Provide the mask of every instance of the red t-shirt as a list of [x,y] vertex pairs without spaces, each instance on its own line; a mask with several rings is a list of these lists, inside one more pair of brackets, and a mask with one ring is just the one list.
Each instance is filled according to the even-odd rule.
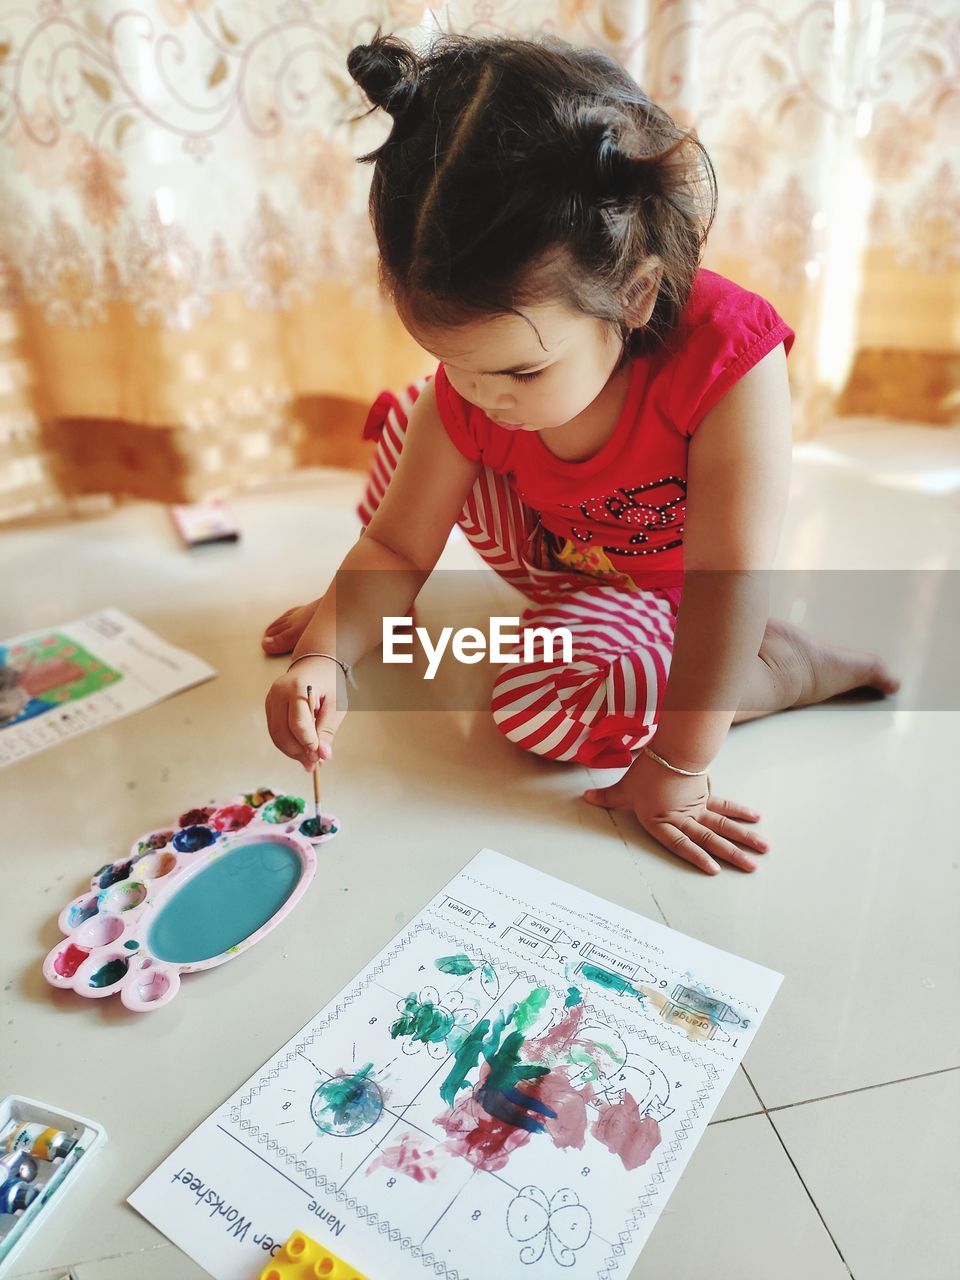
[[623,587],[680,586],[683,580],[683,536],[689,440],[704,417],[739,379],[782,341],[789,353],[795,334],[766,300],[712,272],[700,270],[677,329],[666,348],[634,360],[625,406],[610,438],[593,457],[572,463],[554,456],[536,431],[504,431],[451,387],[441,363],[435,376],[436,403],[447,434],[463,455],[509,477],[522,502],[537,513],[545,535],[549,564],[556,569],[601,575]]

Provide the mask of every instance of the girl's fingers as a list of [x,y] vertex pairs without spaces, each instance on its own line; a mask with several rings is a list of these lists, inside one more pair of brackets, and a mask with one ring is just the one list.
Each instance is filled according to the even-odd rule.
[[345,715],[345,711],[340,710],[329,696],[324,698],[317,712],[316,725],[318,740],[318,752],[321,763],[330,759],[332,755],[333,740],[337,730]]
[[756,869],[756,864],[750,856],[734,844],[713,832],[693,818],[683,818],[677,824],[678,828],[690,841],[716,858],[741,870],[751,872]]
[[287,715],[290,731],[303,748],[309,751],[315,751],[317,746],[317,728],[315,711],[311,710],[306,692],[298,691],[287,696]]
[[700,823],[716,834],[728,840],[743,844],[759,853],[766,853],[769,848],[768,843],[755,831],[723,815],[708,810],[699,817]]
[[709,795],[706,805],[707,809],[730,818],[745,822],[755,822],[760,820],[761,814],[735,801],[724,799],[715,795]]
[[269,734],[276,747],[284,754],[301,762],[306,766],[306,760],[302,745],[295,739],[290,731],[287,720],[285,703],[280,702],[278,706],[276,700],[268,697],[266,708]]
[[650,828],[650,833],[668,850],[708,874],[713,875],[718,874],[721,869],[700,844],[696,843],[678,827],[670,823],[663,823]]

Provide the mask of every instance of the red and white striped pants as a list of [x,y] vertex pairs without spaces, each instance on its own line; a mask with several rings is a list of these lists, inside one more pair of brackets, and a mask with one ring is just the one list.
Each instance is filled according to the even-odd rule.
[[[494,721],[509,740],[538,755],[602,767],[625,767],[655,732],[670,662],[680,589],[619,590],[590,575],[542,569],[531,564],[524,555],[537,515],[522,503],[506,478],[483,466],[457,523],[485,563],[534,602],[521,615],[521,647],[525,629],[567,627],[573,638],[572,662],[539,660],[504,665],[495,677],[491,703]],[[396,396],[385,392],[372,408],[365,435],[379,435],[378,449],[358,512],[366,527],[385,493],[403,447],[409,410],[426,383],[420,382]]]

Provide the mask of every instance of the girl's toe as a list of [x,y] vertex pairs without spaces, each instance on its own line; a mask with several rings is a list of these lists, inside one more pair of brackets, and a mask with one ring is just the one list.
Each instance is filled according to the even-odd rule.
[[275,632],[268,630],[261,639],[261,644],[264,650],[271,652],[283,652],[289,648],[288,639],[285,631],[282,629]]

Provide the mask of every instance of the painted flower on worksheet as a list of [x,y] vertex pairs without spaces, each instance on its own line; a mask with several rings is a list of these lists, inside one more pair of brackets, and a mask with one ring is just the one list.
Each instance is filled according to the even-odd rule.
[[456,989],[441,997],[436,987],[426,986],[416,993],[412,993],[397,1003],[398,1017],[392,1024],[390,1031],[392,1039],[400,1038],[402,1051],[408,1055],[416,1054],[425,1047],[430,1056],[442,1060],[450,1054],[448,1037],[458,1038],[477,1018],[476,1010],[464,1005],[464,995]]

